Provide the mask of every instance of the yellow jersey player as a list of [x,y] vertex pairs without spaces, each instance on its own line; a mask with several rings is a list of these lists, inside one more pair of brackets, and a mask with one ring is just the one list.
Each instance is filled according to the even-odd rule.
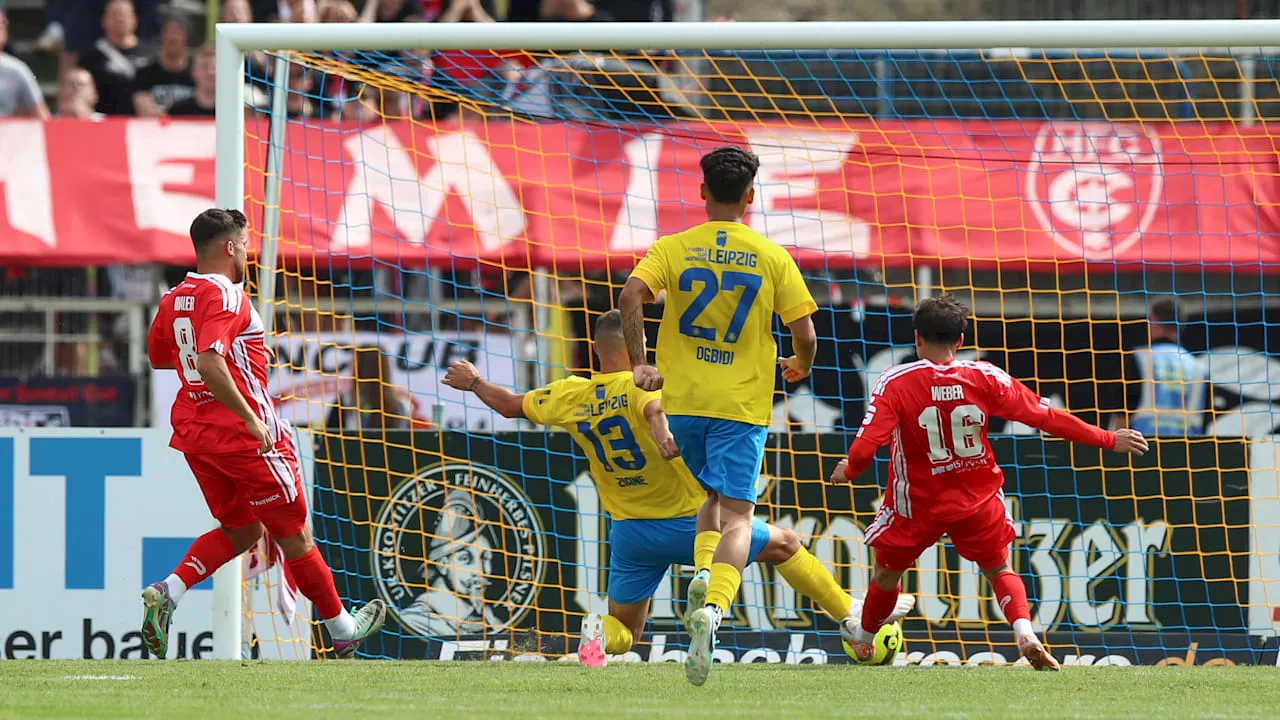
[[[623,327],[635,384],[643,390],[663,389],[663,406],[681,456],[708,494],[705,525],[700,526],[696,544],[715,548],[710,571],[696,576],[688,594],[691,607],[706,604],[688,615],[687,627],[691,639],[685,674],[693,685],[703,685],[711,668],[714,637],[723,616],[738,593],[742,570],[748,560],[757,483],[772,412],[777,348],[772,331],[775,313],[791,331],[795,356],[780,359],[784,379],[792,383],[809,376],[816,351],[816,336],[811,316],[817,308],[792,257],[784,250],[742,223],[754,198],[753,183],[760,163],[754,154],[735,147],[720,147],[701,158],[702,190],[709,221],[684,232],[660,238],[636,267],[619,297]],[[657,369],[646,364],[642,306],[665,290],[666,300],[657,340]]]
[[[703,573],[711,564],[712,545],[694,550],[699,510],[706,508],[706,493],[676,454],[676,446],[661,408],[660,392],[640,390],[635,384],[621,329],[621,314],[614,309],[597,319],[593,340],[602,371],[589,378],[569,377],[522,395],[486,382],[471,363],[457,360],[447,371],[443,383],[458,390],[474,392],[486,405],[508,418],[522,418],[567,430],[588,458],[602,505],[611,518],[608,616],[590,615],[582,623],[579,657],[585,664],[599,666],[606,664],[606,654],[625,654],[642,635],[650,599],[672,564],[691,565]],[[811,598],[838,623],[850,614],[851,599],[821,563],[801,545],[795,532],[751,519],[747,558],[772,564],[793,589]]]

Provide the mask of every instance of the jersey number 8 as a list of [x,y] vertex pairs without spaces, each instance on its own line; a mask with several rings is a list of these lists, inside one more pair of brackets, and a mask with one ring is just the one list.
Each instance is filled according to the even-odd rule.
[[956,406],[950,413],[951,447],[946,446],[943,430],[941,409],[935,406],[926,407],[918,418],[918,425],[926,430],[929,443],[929,458],[935,464],[949,462],[954,457],[971,458],[983,455],[984,449],[981,439],[981,433],[986,423],[986,416],[978,406],[970,404]]
[[190,318],[184,317],[174,319],[173,328],[175,342],[178,348],[178,359],[184,379],[190,384],[202,384],[202,379],[197,366],[198,355],[196,351],[196,339],[193,325]]

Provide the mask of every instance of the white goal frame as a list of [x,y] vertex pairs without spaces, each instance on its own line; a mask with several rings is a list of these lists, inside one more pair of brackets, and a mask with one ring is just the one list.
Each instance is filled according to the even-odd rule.
[[[1024,49],[1217,48],[1234,49],[1239,56],[1258,55],[1260,48],[1280,48],[1280,20],[1127,20],[1119,21],[1030,21],[759,23],[602,23],[585,26],[578,23],[390,24],[216,24],[216,200],[218,207],[243,209],[245,188],[244,59],[248,51],[381,50],[428,48],[487,50],[618,48],[646,50],[750,50],[773,49],[951,50],[997,48],[1009,53]],[[214,574],[213,656],[219,659],[242,658],[242,567],[233,561]],[[273,316],[278,211],[264,221],[259,308],[269,333]],[[275,121],[283,111],[284,88],[274,86],[269,165],[277,167],[284,137],[283,124]],[[278,193],[279,173],[267,172]]]

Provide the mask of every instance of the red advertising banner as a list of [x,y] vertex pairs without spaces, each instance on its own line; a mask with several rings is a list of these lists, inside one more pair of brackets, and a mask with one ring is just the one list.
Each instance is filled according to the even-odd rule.
[[[287,132],[283,173],[281,254],[285,261],[343,265],[379,259],[405,265],[495,263],[520,266],[628,267],[660,236],[703,221],[698,158],[708,148],[728,142],[750,147],[762,160],[750,223],[813,269],[939,262],[975,268],[1005,264],[1059,267],[1087,262],[1125,265],[1191,265],[1213,271],[1280,267],[1279,162],[1268,126],[1189,123],[1150,125],[1079,122],[857,120],[800,126],[679,124],[618,128],[506,121],[353,127],[334,124],[294,124]],[[186,231],[193,216],[214,204],[214,127],[211,121],[124,119],[101,122],[0,120],[0,263],[53,265],[192,261]],[[247,144],[247,206],[255,227],[261,224],[266,144],[251,138]]]

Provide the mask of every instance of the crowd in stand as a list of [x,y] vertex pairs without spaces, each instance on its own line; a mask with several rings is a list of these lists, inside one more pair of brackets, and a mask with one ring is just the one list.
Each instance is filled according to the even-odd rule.
[[[216,58],[201,23],[194,22],[189,0],[105,0],[46,0],[46,28],[35,43],[41,52],[58,55],[57,90],[50,109],[30,68],[20,59],[3,51],[9,40],[4,0],[0,0],[0,116],[59,117],[99,120],[109,116],[182,117],[214,115]],[[270,22],[408,22],[673,21],[674,0],[464,0],[311,0],[221,0],[217,20],[229,23]],[[387,90],[373,91],[293,62],[289,65],[287,106],[289,117],[370,121],[381,116],[440,119],[457,110],[456,103]],[[182,272],[146,265],[103,268],[24,268],[0,265],[0,297],[88,295],[149,303]],[[422,50],[379,57],[410,82],[458,87],[478,71],[466,56],[446,51]],[[0,374],[51,371],[76,374],[123,370],[119,352],[85,360],[83,349],[57,354],[54,369],[40,363],[36,346],[19,353],[12,344],[0,343]],[[273,62],[256,52],[247,58],[248,102],[264,109]],[[458,278],[456,292],[503,294],[509,278]],[[86,313],[58,313],[58,334],[81,332],[86,318],[98,318]],[[0,312],[0,319],[12,327],[43,328],[41,316]],[[536,60],[494,56],[498,62],[510,64],[518,72],[535,68]],[[101,330],[108,338],[119,332],[104,316]],[[585,318],[573,317],[576,337],[585,334]],[[502,72],[490,63],[480,71]],[[355,282],[334,277],[314,281]],[[365,278],[359,284],[368,288],[374,281]]]
[[[58,88],[54,112],[59,116],[95,119],[107,116],[208,116],[213,115],[214,71],[211,45],[192,47],[197,30],[176,0],[164,9],[154,0],[47,0],[47,27],[37,43],[41,50],[60,54]],[[500,16],[507,21],[668,21],[674,18],[672,0],[508,0],[500,13],[492,0],[367,0],[359,9],[349,0],[227,0],[221,4],[219,18],[221,22],[495,22]],[[367,112],[437,118],[453,109],[448,103],[436,106],[401,95],[355,103],[361,88],[304,68],[293,68],[289,76],[290,117],[355,118]],[[33,73],[19,58],[0,52],[0,116],[50,116]],[[436,70],[437,82],[467,77],[476,70],[454,54],[425,51],[389,57],[392,62],[419,69],[425,83]],[[261,87],[270,77],[271,67],[264,55],[250,56],[247,71],[251,82]],[[7,19],[0,8],[0,50],[7,44]]]

